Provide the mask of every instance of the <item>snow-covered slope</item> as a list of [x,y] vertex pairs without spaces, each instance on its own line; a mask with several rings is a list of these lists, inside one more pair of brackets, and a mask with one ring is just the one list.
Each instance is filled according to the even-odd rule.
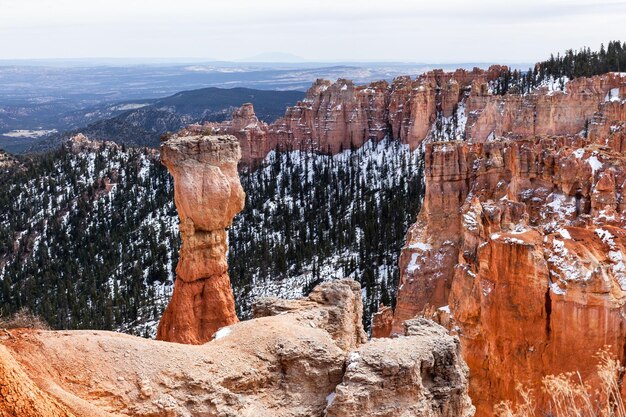
[[[128,148],[107,144],[64,149],[22,163],[22,167],[0,177],[0,241],[8,243],[0,248],[1,305],[3,314],[10,314],[24,305],[42,316],[54,327],[113,329],[154,337],[157,321],[171,294],[179,242],[171,179],[153,150]],[[249,317],[253,300],[262,296],[298,297],[323,280],[351,276],[363,283],[367,322],[380,301],[389,304],[393,298],[398,275],[397,259],[406,229],[417,213],[422,193],[421,164],[418,152],[411,153],[405,145],[386,140],[376,144],[371,142],[357,150],[349,150],[333,157],[302,152],[272,153],[257,171],[241,173],[241,180],[247,195],[246,208],[236,218],[230,231],[229,266],[240,317]]]
[[251,301],[261,296],[298,297],[323,280],[350,277],[362,283],[366,328],[369,324],[371,312],[376,311],[380,302],[389,305],[394,296],[398,277],[397,260],[406,230],[417,214],[422,196],[422,166],[419,152],[413,152],[397,141],[384,140],[377,144],[370,141],[357,150],[349,150],[332,157],[297,151],[279,154],[272,152],[260,169],[242,176],[242,183],[247,193],[246,208],[235,220],[230,232],[229,266],[240,316],[249,317]]
[[141,323],[155,322],[168,299],[177,255],[178,235],[171,190],[173,182],[158,162],[158,155],[153,151],[138,149],[125,149],[116,145],[109,144],[77,150],[66,148],[23,163],[22,167],[0,177],[0,240],[6,243],[0,250],[0,278],[2,282],[2,314],[9,314],[24,305],[42,316],[54,327],[67,328],[131,329],[144,335]]

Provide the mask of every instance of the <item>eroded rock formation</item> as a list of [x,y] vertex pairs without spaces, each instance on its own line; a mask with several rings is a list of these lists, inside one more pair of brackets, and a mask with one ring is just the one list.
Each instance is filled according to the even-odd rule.
[[623,76],[617,73],[610,73],[604,75],[587,78],[583,77],[577,78],[567,83],[564,91],[549,91],[547,87],[540,88],[530,94],[497,96],[490,93],[487,82],[475,82],[467,101],[467,116],[466,137],[471,142],[483,142],[490,136],[518,138],[536,135],[572,135],[580,133],[599,110],[609,91],[615,88],[623,88]]
[[[577,370],[582,360],[587,363],[599,349],[610,343],[613,352],[624,361],[623,301],[621,256],[623,162],[619,153],[625,149],[625,76],[615,73],[573,80],[561,91],[546,86],[527,94],[494,95],[492,82],[507,69],[494,66],[487,71],[429,72],[415,79],[400,77],[391,82],[359,87],[346,80],[316,82],[303,101],[287,110],[285,117],[270,125],[257,121],[250,105],[242,107],[231,122],[210,125],[214,130],[235,134],[246,149],[243,162],[252,165],[273,149],[306,149],[332,153],[387,135],[410,145],[414,149],[424,145],[427,189],[422,212],[410,230],[400,258],[401,280],[392,324],[387,309],[374,316],[373,335],[403,334],[403,322],[425,312],[460,335],[466,358],[474,374],[472,386],[480,415],[490,415],[494,402],[515,398],[515,382],[538,383],[542,374]],[[602,240],[602,229],[611,235]],[[588,334],[589,343],[579,343]]]
[[409,144],[412,149],[419,147],[425,140],[464,139],[473,142],[482,142],[493,136],[523,137],[531,135],[578,134],[591,120],[609,91],[621,88],[621,74],[609,74],[588,78],[578,78],[567,84],[565,91],[551,90],[547,87],[539,88],[531,94],[502,96],[493,94],[492,82],[509,69],[503,66],[493,66],[486,70],[475,69],[470,71],[460,69],[454,72],[430,71],[414,79],[408,76],[398,77],[390,84],[383,81],[364,86],[355,86],[350,80],[340,79],[333,83],[326,80],[317,80],[307,92],[305,99],[286,110],[285,116],[269,125],[258,120],[250,103],[235,111],[231,121],[189,127],[188,132],[199,132],[209,128],[216,132],[231,134],[239,138],[242,148],[242,165],[256,165],[272,150],[308,150],[336,154],[342,150],[360,146],[368,140],[379,140],[387,136]]
[[75,416],[68,409],[51,396],[39,388],[27,374],[21,366],[4,346],[0,346],[0,416],[5,417],[30,416],[71,417]]
[[477,82],[484,83],[492,81],[506,71],[507,67],[493,66],[486,71],[476,68],[472,71],[460,70],[450,73],[439,70],[431,71],[413,79],[409,77],[397,77],[392,84],[382,81],[363,86],[354,85],[350,80],[340,79],[333,83],[326,80],[317,80],[308,91],[304,99],[286,110],[285,116],[268,125],[257,118],[251,104],[245,104],[234,113],[232,121],[191,126],[186,129],[186,134],[195,134],[211,128],[212,132],[232,134],[239,139],[242,147],[242,165],[253,165],[259,162],[272,150],[307,150],[335,154],[342,150],[360,146],[369,140],[380,140],[387,136],[403,141],[415,150],[432,131],[433,124],[438,117],[448,119],[464,105],[473,83]]
[[201,134],[192,136],[174,136],[161,146],[161,159],[174,178],[175,202],[180,220],[180,231],[182,243],[172,298],[159,324],[157,338],[173,342],[199,344],[210,340],[219,328],[235,323],[237,319],[226,259],[227,247],[226,229],[231,223],[235,215],[243,208],[245,196],[239,180],[237,165],[241,155],[238,140],[231,136],[205,136]]
[[341,384],[337,386],[327,409],[327,417],[350,417],[365,416],[372,417],[395,416],[435,417],[441,416],[472,417],[475,410],[467,394],[468,369],[461,359],[461,350],[458,338],[449,337],[445,328],[423,318],[405,322],[405,337],[375,340],[352,351],[348,357],[346,371]]
[[[381,339],[369,347],[361,322],[362,306],[360,286],[355,281],[341,280],[320,285],[306,298],[299,300],[262,300],[255,308],[256,319],[221,328],[214,341],[198,346],[169,343],[102,331],[51,331],[13,330],[10,337],[0,338],[0,404],[10,407],[0,409],[2,415],[26,417],[57,416],[198,416],[313,417],[385,415],[448,417],[471,416],[474,410],[467,394],[467,368],[458,354],[458,341],[433,322],[415,322],[406,336],[395,340]],[[372,394],[372,403],[353,402],[368,392]]]
[[371,334],[372,338],[376,338],[387,337],[390,335],[393,323],[393,309],[389,306],[381,305],[376,313],[372,317],[372,321]]
[[[608,90],[624,89],[625,78],[612,74],[568,83],[566,93],[539,92],[529,97],[489,97],[482,113],[469,114],[467,141],[428,143],[425,148],[426,195],[421,212],[409,232],[400,259],[401,277],[392,333],[402,334],[404,321],[422,313],[442,319],[459,338],[472,375],[470,392],[479,416],[492,416],[492,406],[503,400],[515,400],[517,382],[533,387],[540,407],[547,405],[545,393],[539,389],[542,375],[579,371],[583,379],[596,387],[594,355],[605,346],[624,363],[626,332],[626,270],[623,259],[626,255],[625,208],[626,157],[622,156],[626,101],[606,101]],[[500,104],[490,109],[495,100]]]

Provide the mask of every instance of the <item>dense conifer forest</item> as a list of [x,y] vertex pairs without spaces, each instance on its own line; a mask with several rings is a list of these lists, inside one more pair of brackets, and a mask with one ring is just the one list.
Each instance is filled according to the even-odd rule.
[[23,160],[22,165],[0,175],[0,241],[9,243],[0,247],[0,277],[3,281],[0,296],[1,313],[7,316],[24,306],[41,316],[54,328],[133,329],[136,333],[145,331],[139,324],[148,323],[158,317],[168,291],[167,284],[177,257],[178,238],[172,194],[172,179],[160,165],[156,152],[103,145],[99,149],[73,152],[66,148],[41,156]]
[[[21,165],[0,174],[0,241],[9,243],[0,247],[1,315],[9,315],[24,307],[43,317],[54,329],[114,329],[151,337],[171,293],[179,241],[171,178],[153,150],[107,145],[75,152],[66,147],[51,153],[21,160]],[[386,141],[376,146],[371,143],[356,151],[347,151],[335,157],[295,152],[272,155],[259,170],[242,173],[241,180],[247,195],[246,208],[236,219],[230,231],[229,265],[240,316],[248,318],[252,302],[256,297],[270,295],[298,297],[323,280],[350,276],[363,283],[367,325],[379,302],[392,303],[398,275],[397,258],[406,230],[418,211],[422,193],[419,152],[409,152],[407,147],[396,142]]]
[[616,41],[610,41],[607,45],[601,44],[597,51],[593,51],[588,46],[577,50],[570,49],[561,54],[551,55],[550,59],[540,62],[526,71],[513,70],[504,72],[497,80],[492,83],[494,93],[502,95],[507,94],[528,94],[534,89],[541,86],[550,86],[550,88],[563,90],[567,81],[579,77],[588,77],[609,72],[626,72],[626,42]]
[[423,168],[419,151],[410,152],[407,146],[395,141],[385,140],[377,144],[370,142],[358,150],[349,150],[335,157],[299,152],[272,154],[260,169],[242,176],[242,184],[247,193],[246,209],[235,221],[230,234],[229,264],[240,316],[248,317],[251,298],[278,293],[296,297],[306,293],[318,283],[331,278],[351,277],[362,283],[365,308],[364,324],[369,327],[371,313],[377,310],[380,302],[390,305],[393,301],[399,275],[397,263],[407,228],[415,220],[423,195]]

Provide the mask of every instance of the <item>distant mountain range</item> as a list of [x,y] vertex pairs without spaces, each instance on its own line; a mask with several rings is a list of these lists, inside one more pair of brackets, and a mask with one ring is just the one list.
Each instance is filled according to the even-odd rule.
[[[151,105],[163,98],[181,92],[211,87],[224,88],[244,88],[279,91],[306,91],[314,80],[320,78],[332,80],[346,77],[359,85],[383,79],[390,80],[399,75],[417,75],[435,67],[450,70],[458,68],[487,67],[486,63],[430,64],[383,62],[336,63],[308,62],[260,62],[270,60],[295,61],[297,57],[264,54],[250,59],[257,62],[183,61],[164,63],[157,60],[140,63],[122,60],[28,61],[0,60],[0,148],[13,153],[20,153],[34,147],[38,149],[51,133],[71,131]],[[160,120],[171,115],[158,115]],[[215,113],[216,109],[212,107],[209,112]]]
[[304,58],[290,53],[280,52],[264,52],[259,54],[239,60],[239,61],[244,62],[260,62],[283,63],[298,63],[307,62]]
[[[191,123],[209,121],[222,121],[230,117],[231,113],[243,103],[253,103],[259,119],[270,122],[282,116],[286,107],[303,98],[304,93],[300,91],[272,91],[243,88],[224,89],[211,87],[203,89],[181,92],[162,99],[120,103],[116,105],[104,107],[96,110],[92,109],[85,114],[75,113],[66,117],[78,120],[100,119],[86,126],[55,134],[34,144],[27,150],[38,152],[54,148],[75,134],[82,133],[93,139],[106,140],[133,146],[158,146],[160,136],[167,132],[174,132]],[[105,118],[108,114],[113,117]]]

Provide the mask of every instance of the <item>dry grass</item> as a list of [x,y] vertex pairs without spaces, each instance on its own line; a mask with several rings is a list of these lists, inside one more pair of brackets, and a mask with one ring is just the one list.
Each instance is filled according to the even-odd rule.
[[495,410],[496,416],[501,417],[536,417],[535,408],[536,408],[534,399],[531,390],[518,383],[516,387],[518,393],[520,397],[519,403],[514,407],[510,401],[501,402],[500,404],[496,405]]
[[542,379],[543,389],[550,399],[549,409],[538,411],[531,390],[519,385],[517,387],[519,398],[518,404],[514,406],[510,401],[502,402],[495,407],[496,416],[503,417],[626,417],[626,412],[620,392],[624,370],[619,361],[610,354],[607,347],[598,353],[597,375],[602,384],[600,390],[592,390],[588,385],[584,383],[579,373],[567,373],[547,376]]
[[40,317],[32,313],[25,307],[24,307],[8,318],[0,317],[0,329],[9,329],[24,328],[44,330],[50,330],[49,325]]

